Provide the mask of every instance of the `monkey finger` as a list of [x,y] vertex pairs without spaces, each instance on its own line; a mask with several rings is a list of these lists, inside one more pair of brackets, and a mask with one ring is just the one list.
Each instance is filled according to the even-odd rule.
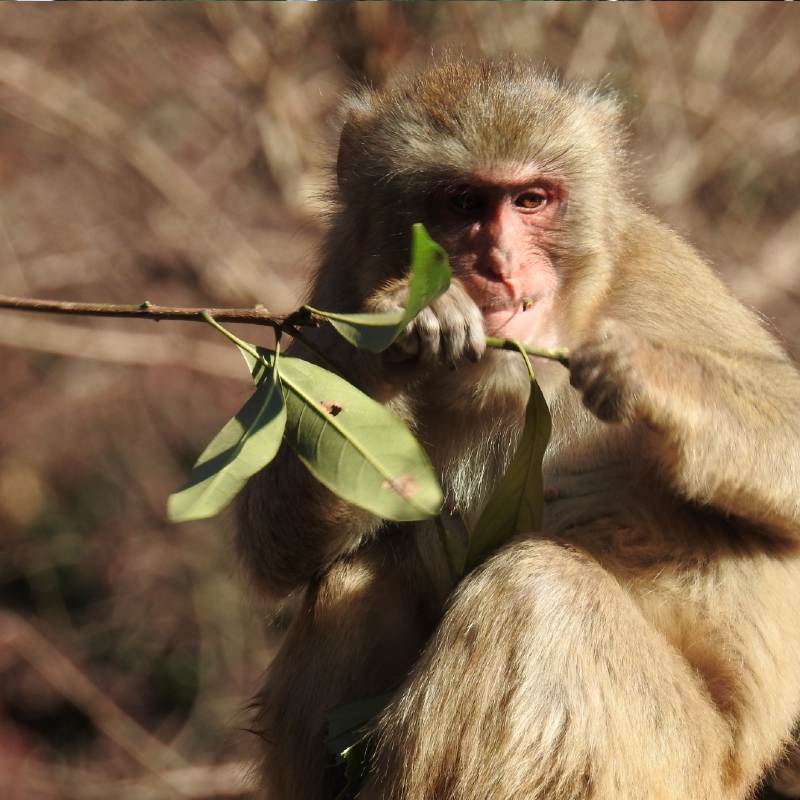
[[482,324],[475,324],[463,317],[458,323],[442,329],[442,337],[443,359],[454,364],[464,359],[474,362],[478,362],[485,352],[486,346],[486,338]]
[[592,359],[573,357],[570,362],[570,382],[573,387],[579,390],[583,390],[590,385],[601,380],[604,371],[601,365]]
[[608,381],[600,381],[590,386],[583,394],[583,404],[598,418],[606,422],[620,421],[621,417],[619,412],[622,405],[619,388]]
[[486,349],[486,335],[483,322],[483,317],[477,306],[473,306],[465,316],[466,330],[466,340],[464,346],[464,353],[469,360],[475,362],[479,361],[483,355]]
[[485,336],[483,316],[478,306],[458,279],[454,279],[447,293],[437,300],[434,306],[442,322],[442,329],[452,333],[451,356],[458,360],[465,357],[472,361],[479,361],[485,350]]
[[486,336],[483,327],[472,326],[468,329],[467,344],[465,350],[466,357],[473,362],[479,362],[486,350]]
[[427,362],[434,362],[440,358],[442,334],[441,327],[439,320],[431,308],[425,308],[418,314],[413,323],[420,345],[420,360]]
[[443,362],[449,366],[454,368],[464,353],[467,339],[467,335],[466,326],[462,324],[448,327],[442,327],[441,342],[441,351],[440,355]]
[[433,303],[431,307],[439,321],[441,332],[441,359],[450,365],[454,365],[463,358],[470,355],[469,351],[474,348],[474,329],[481,331],[481,339],[486,339],[482,334],[482,318],[478,308],[458,282],[454,283],[448,292]]
[[624,417],[621,399],[618,393],[613,392],[598,402],[592,410],[599,419],[605,422],[610,423],[621,422]]
[[466,316],[461,316],[447,324],[442,324],[442,358],[449,362],[455,363],[465,358],[476,363],[480,359],[486,349],[486,339],[481,320],[472,320]]
[[454,364],[466,358],[472,361],[477,361],[485,348],[485,336],[481,325],[477,325],[466,316],[460,315],[448,324],[442,326],[442,342],[443,352],[442,357],[447,361]]

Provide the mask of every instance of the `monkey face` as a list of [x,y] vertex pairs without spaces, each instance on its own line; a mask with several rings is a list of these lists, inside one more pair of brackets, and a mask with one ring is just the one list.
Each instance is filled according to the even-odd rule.
[[482,312],[486,333],[525,340],[540,331],[559,286],[558,274],[550,253],[550,245],[565,204],[565,188],[562,180],[531,169],[494,167],[450,182],[433,196],[429,209],[430,224],[438,240],[449,253],[454,272]]
[[365,266],[354,279],[359,296],[366,298],[381,285],[403,277],[407,269],[408,233],[413,223],[423,221],[435,240],[447,250],[455,274],[481,312],[486,333],[554,345],[579,341],[587,309],[599,306],[612,278],[608,254],[618,241],[626,173],[617,103],[578,87],[567,89],[517,61],[471,63],[455,59],[416,79],[377,92],[365,90],[351,100],[341,138],[336,170],[343,227],[363,253]]

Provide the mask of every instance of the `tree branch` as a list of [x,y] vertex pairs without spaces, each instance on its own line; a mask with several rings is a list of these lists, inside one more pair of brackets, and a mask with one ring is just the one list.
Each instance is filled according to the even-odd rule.
[[[179,307],[155,305],[146,300],[139,304],[112,304],[60,301],[0,295],[0,307],[15,310],[69,315],[148,319],[153,321],[170,320],[207,322],[209,316],[218,322],[255,324],[269,326],[277,331],[284,328],[291,329],[304,325],[315,326],[321,321],[305,308],[285,315],[274,315],[262,306],[241,309],[233,308]],[[522,344],[526,353],[533,356],[557,361],[568,368],[568,350],[559,348],[549,349]],[[494,337],[486,337],[487,346],[499,349],[518,350],[520,346],[516,341]]]
[[23,311],[84,316],[97,316],[145,319],[155,321],[166,320],[205,321],[203,314],[207,313],[220,322],[234,322],[264,325],[277,329],[291,316],[294,325],[302,323],[297,314],[285,315],[273,315],[267,309],[257,306],[253,308],[239,308],[178,307],[155,305],[146,300],[140,304],[112,304],[60,301],[0,295],[0,308],[4,308]]

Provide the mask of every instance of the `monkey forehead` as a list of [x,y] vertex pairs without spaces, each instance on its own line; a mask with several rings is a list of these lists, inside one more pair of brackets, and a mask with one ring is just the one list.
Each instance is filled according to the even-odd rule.
[[538,183],[543,176],[555,186],[560,182],[561,176],[558,172],[550,171],[538,163],[525,163],[521,164],[514,161],[498,161],[490,166],[478,167],[462,176],[457,173],[452,173],[447,177],[462,177],[475,186],[484,186],[490,189],[500,186],[504,191],[521,192],[530,188],[533,183]]
[[359,156],[351,168],[376,179],[419,172],[495,172],[511,164],[530,165],[546,172],[585,176],[606,171],[605,166],[617,168],[618,152],[622,144],[617,103],[581,87],[561,85],[551,74],[539,72],[522,62],[451,61],[380,92],[366,92],[354,99],[342,135],[340,159],[350,153]]

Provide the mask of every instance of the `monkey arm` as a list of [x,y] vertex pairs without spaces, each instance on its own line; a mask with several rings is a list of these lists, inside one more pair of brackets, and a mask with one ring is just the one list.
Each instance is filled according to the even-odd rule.
[[652,346],[654,369],[642,395],[642,415],[662,436],[664,460],[676,489],[690,499],[715,506],[726,512],[776,527],[785,533],[800,534],[800,377],[790,363],[768,357],[746,356],[707,351],[686,352]]
[[[318,482],[284,442],[275,459],[264,469],[249,480],[238,501],[237,549],[244,566],[259,589],[274,598],[281,598],[320,575],[342,554],[354,550],[381,527],[382,521],[368,512],[344,501]],[[344,372],[344,377],[374,396],[376,392],[368,379],[374,371],[373,359],[367,354],[354,351],[328,326],[306,332],[306,338],[314,343],[317,353],[295,340],[290,347],[289,354],[323,366],[319,353],[323,353]]]
[[651,447],[677,493],[689,499],[797,536],[800,532],[800,376],[787,359],[771,349],[762,353],[736,353],[716,348],[660,343],[642,336],[622,323],[608,321],[601,326],[596,338],[573,353],[571,382],[582,391],[585,404],[600,418],[610,422],[643,420],[653,433]]
[[318,482],[284,444],[276,459],[265,469],[250,480],[243,491],[238,506],[237,546],[241,558],[257,586],[271,596],[279,598],[304,585],[327,568],[345,551],[354,549],[380,526],[380,519],[343,501]]

